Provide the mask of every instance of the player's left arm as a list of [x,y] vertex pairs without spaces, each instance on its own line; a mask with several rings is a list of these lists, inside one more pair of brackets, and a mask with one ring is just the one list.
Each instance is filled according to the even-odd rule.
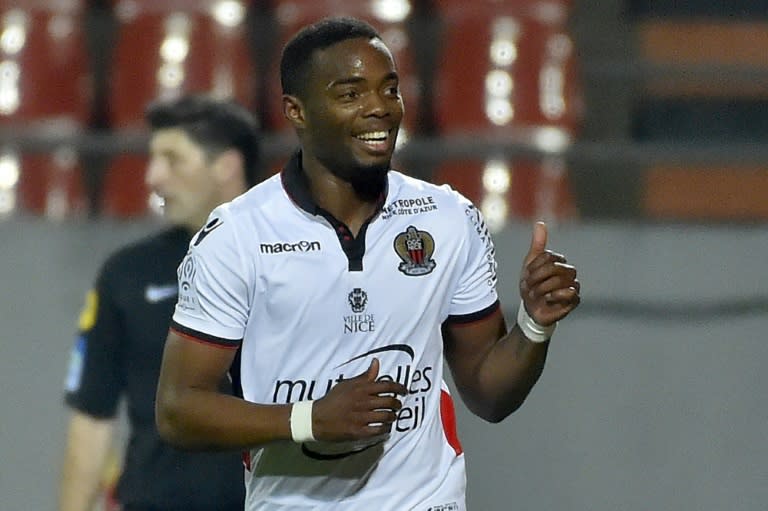
[[[501,421],[521,405],[540,376],[544,367],[549,344],[548,340],[536,342],[527,337],[519,324],[508,330],[503,314],[498,308],[494,313],[468,324],[444,323],[443,330],[446,359],[462,399],[473,413],[491,422]],[[520,293],[524,309],[536,330],[546,331],[571,312],[578,305],[580,285],[576,277],[576,269],[567,263],[565,257],[546,249],[547,232],[544,223],[536,223],[530,249],[525,258],[520,277]]]

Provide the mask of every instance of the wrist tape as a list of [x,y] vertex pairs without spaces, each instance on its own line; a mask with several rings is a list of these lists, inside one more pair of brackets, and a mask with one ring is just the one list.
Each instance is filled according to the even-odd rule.
[[315,440],[312,427],[312,415],[313,401],[300,401],[293,404],[292,407],[289,421],[292,440],[297,443],[301,443]]
[[548,341],[554,333],[557,323],[547,326],[542,326],[535,322],[533,318],[529,315],[525,309],[523,301],[521,301],[517,317],[517,323],[522,332],[530,341],[538,343]]

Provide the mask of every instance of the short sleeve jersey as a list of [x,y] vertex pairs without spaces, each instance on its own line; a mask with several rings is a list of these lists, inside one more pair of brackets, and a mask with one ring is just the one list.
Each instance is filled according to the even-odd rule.
[[397,380],[409,390],[389,435],[364,443],[276,442],[251,451],[246,478],[248,511],[302,509],[339,510],[381,509],[458,510],[465,509],[465,461],[456,433],[453,405],[444,383],[441,326],[445,321],[470,322],[498,312],[494,247],[481,215],[470,202],[446,186],[438,187],[391,170],[379,209],[354,238],[346,227],[312,202],[296,155],[283,171],[213,212],[207,226],[192,240],[191,249],[178,269],[180,292],[171,327],[183,336],[228,347],[242,346],[241,374],[244,399],[257,403],[282,404],[321,398],[339,381],[361,374],[376,356],[380,362],[379,379]]
[[114,417],[121,399],[125,399],[130,426],[128,443],[117,491],[118,500],[124,505],[166,510],[242,509],[244,497],[241,457],[239,453],[195,453],[178,450],[162,440],[156,431],[154,415],[155,395],[164,345],[177,294],[176,268],[188,249],[190,235],[186,230],[174,228],[155,234],[123,248],[110,256],[100,270],[94,288],[88,292],[85,305],[80,315],[78,331],[65,384],[66,402],[71,407],[94,417]]

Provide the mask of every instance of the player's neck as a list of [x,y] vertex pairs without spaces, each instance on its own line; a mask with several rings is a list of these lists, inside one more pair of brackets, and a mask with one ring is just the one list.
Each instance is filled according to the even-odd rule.
[[309,190],[317,205],[332,215],[349,228],[352,234],[356,236],[362,226],[375,212],[379,205],[379,194],[374,194],[367,191],[362,191],[351,183],[325,170],[317,170],[305,169],[308,180]]

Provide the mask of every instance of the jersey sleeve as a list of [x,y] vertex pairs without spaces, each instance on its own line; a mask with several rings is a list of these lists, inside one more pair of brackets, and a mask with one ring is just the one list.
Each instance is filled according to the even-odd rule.
[[466,323],[480,319],[496,311],[499,306],[497,290],[497,264],[492,237],[481,212],[468,200],[457,193],[463,215],[464,239],[465,241],[458,282],[450,302],[448,321],[452,323]]
[[124,385],[122,356],[121,317],[120,309],[115,299],[114,279],[115,261],[108,262],[101,270],[94,286],[86,295],[85,303],[79,317],[75,342],[70,355],[70,359],[65,381],[65,401],[71,407],[92,416],[104,418],[115,416]]
[[239,243],[235,222],[227,212],[226,207],[222,206],[213,211],[206,226],[193,237],[187,253],[178,268],[179,295],[170,328],[184,337],[229,348],[237,348],[243,337],[248,317],[249,303],[249,275]]

